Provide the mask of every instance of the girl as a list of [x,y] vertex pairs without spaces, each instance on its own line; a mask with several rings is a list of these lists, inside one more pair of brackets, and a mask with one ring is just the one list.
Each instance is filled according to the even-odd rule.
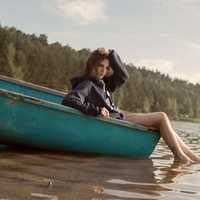
[[112,100],[110,93],[112,93],[121,86],[123,85],[128,78],[128,73],[125,66],[122,62],[118,54],[113,50],[107,51],[103,48],[99,48],[91,53],[87,61],[85,74],[83,76],[74,78],[72,80],[72,91],[67,94],[64,98],[62,102],[63,105],[69,106],[79,110],[85,114],[94,116],[111,117],[118,119],[125,120],[129,121],[129,122],[141,124],[148,127],[152,127],[160,131],[161,136],[164,140],[173,153],[176,159],[178,159],[182,162],[187,164],[196,162],[200,161],[200,157],[194,154],[189,148],[176,133],[173,129],[170,122],[168,116],[164,112],[144,113],[138,113],[124,114],[117,109]]

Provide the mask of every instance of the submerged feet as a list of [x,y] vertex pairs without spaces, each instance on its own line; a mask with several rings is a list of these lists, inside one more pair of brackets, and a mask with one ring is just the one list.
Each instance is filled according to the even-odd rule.
[[187,156],[175,156],[175,161],[178,161],[184,164],[189,164],[187,165],[192,164],[195,162]]
[[194,158],[191,159],[196,163],[200,163],[200,157],[195,155]]
[[190,150],[188,154],[187,154],[191,160],[192,160],[196,163],[200,163],[200,157]]
[[184,152],[181,148],[179,148],[175,150],[175,148],[171,148],[172,151],[174,155],[175,159],[175,161],[178,161],[185,164],[193,164],[194,163],[193,159],[190,158],[192,157],[190,157],[186,154]]
[[172,146],[170,145],[169,147],[173,153],[175,158],[175,161],[178,161],[185,164],[189,164],[200,163],[200,157],[193,152],[193,151],[189,149],[189,147],[181,145],[180,144],[179,142],[178,145],[174,146]]
[[194,154],[193,154],[189,156],[184,153],[185,152],[180,152],[179,154],[175,154],[175,160],[176,160],[183,163],[188,164],[200,163],[200,157]]

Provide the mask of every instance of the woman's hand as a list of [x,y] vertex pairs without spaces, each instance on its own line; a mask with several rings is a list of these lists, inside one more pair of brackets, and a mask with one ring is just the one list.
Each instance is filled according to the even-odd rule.
[[103,48],[99,48],[97,49],[100,54],[103,55],[109,55],[109,50],[106,49],[102,47]]
[[104,107],[102,107],[100,111],[100,115],[103,117],[109,117],[109,111]]

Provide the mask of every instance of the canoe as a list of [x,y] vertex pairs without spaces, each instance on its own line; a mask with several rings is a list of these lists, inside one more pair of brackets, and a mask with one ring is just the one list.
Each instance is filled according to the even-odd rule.
[[22,94],[45,100],[56,103],[61,103],[62,99],[65,94],[66,93],[62,92],[48,88],[40,86],[34,84],[19,80],[9,77],[1,75],[0,76],[0,88],[3,89],[10,91],[16,92]]
[[[29,107],[38,107],[37,102],[40,102],[40,108],[37,114],[41,115],[40,109],[44,108],[48,114],[47,107],[52,111],[51,107],[58,109],[57,114],[59,111],[59,116],[65,113],[66,121],[70,122],[67,126],[63,131],[70,137],[70,134],[67,132],[77,132],[73,135],[79,134],[82,137],[88,137],[90,131],[86,134],[82,133],[88,131],[87,129],[84,129],[87,121],[92,124],[91,128],[96,135],[96,129],[95,132],[93,126],[105,132],[104,127],[112,127],[112,131],[109,130],[109,132],[115,132],[116,130],[120,131],[122,135],[118,138],[124,137],[127,128],[131,129],[132,137],[139,133],[144,137],[144,141],[140,144],[143,145],[148,138],[149,145],[146,145],[144,153],[140,156],[136,152],[124,153],[120,151],[115,150],[114,152],[105,151],[101,151],[97,149],[89,150],[90,151],[79,149],[76,145],[80,146],[77,142],[74,148],[68,147],[68,145],[64,145],[64,149],[62,144],[56,145],[56,149],[54,146],[49,144],[47,139],[46,143],[40,143],[37,139],[32,146],[32,142],[25,142],[17,139],[15,143],[15,139],[10,142],[10,137],[6,137],[1,139],[1,141],[5,141],[5,143],[10,144],[17,144],[35,147],[42,148],[62,150],[66,150],[82,152],[95,153],[101,153],[111,155],[120,155],[144,158],[144,154],[147,158],[149,156],[155,147],[160,137],[158,133],[154,133],[149,131],[144,127],[134,124],[113,119],[109,119],[95,118],[87,116],[71,108],[60,105],[55,105],[60,103],[65,93],[55,90],[43,87],[33,84],[18,80],[8,77],[0,75],[0,88],[5,90],[1,90],[1,94],[8,100],[4,100],[10,102],[9,98],[13,99],[15,95],[18,100],[18,104],[21,106],[26,103],[29,102]],[[22,123],[16,124],[18,120],[12,117],[8,118],[9,123],[15,123],[17,128],[17,134],[21,134],[21,128],[24,130]],[[13,127],[2,128],[3,120],[0,124],[0,131],[2,134],[2,130],[10,134],[10,128],[12,131]],[[31,127],[34,128],[34,132],[39,131],[41,127],[35,127],[30,124]],[[21,118],[21,115],[16,114],[16,111],[13,110],[15,118]],[[48,126],[48,116],[46,120],[44,120],[45,127],[43,129]],[[77,127],[76,130],[71,131],[72,127],[67,127],[69,125]],[[33,132],[27,129],[26,130],[27,137],[29,137],[29,132]],[[47,128],[44,135],[48,136],[49,129]],[[57,123],[55,123],[54,129],[56,134]],[[77,120],[78,120],[78,127],[74,125]],[[35,124],[39,123],[36,119],[34,123]],[[61,112],[60,108],[66,110]],[[75,121],[74,115],[78,117]],[[111,134],[110,137],[111,137],[116,134]],[[136,143],[133,139],[133,145]],[[151,148],[147,147],[149,146],[150,144]],[[141,150],[143,151],[144,146]],[[99,127],[96,125],[98,123]],[[72,140],[73,136],[71,134]],[[150,136],[151,140],[149,140]]]
[[110,118],[94,117],[85,115],[75,109],[52,102],[3,89],[0,89],[0,108],[1,112],[0,119],[0,144],[9,144],[20,145],[43,149],[89,153],[108,155],[123,156],[144,159],[150,156],[159,140],[160,134],[155,132],[151,132],[146,128],[142,126],[119,120]]

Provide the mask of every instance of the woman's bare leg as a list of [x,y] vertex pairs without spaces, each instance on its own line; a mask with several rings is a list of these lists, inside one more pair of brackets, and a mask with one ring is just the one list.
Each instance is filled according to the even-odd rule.
[[180,135],[176,134],[177,139],[181,147],[185,154],[189,157],[194,161],[196,162],[200,162],[200,157],[199,156],[194,154],[191,149],[187,146],[179,136]]
[[[184,145],[186,146],[186,144],[184,144],[183,146],[183,141],[177,135],[173,129],[168,118],[166,114],[162,112],[156,112],[154,113],[147,113],[143,114],[137,113],[128,114],[126,117],[126,120],[132,122],[141,124],[148,127],[154,127],[159,129],[157,130],[160,130],[161,135],[164,140],[173,153],[175,157],[176,158],[180,159],[182,162],[187,163],[191,163],[193,162],[189,152],[188,153],[187,148],[184,148]],[[187,152],[186,154],[184,151],[184,150]]]
[[173,132],[176,137],[179,144],[184,153],[192,160],[195,161],[200,161],[200,157],[194,154],[190,149],[179,136],[174,130],[171,124],[169,119],[165,113],[164,116],[165,114],[166,123],[168,124],[169,128],[171,131],[172,132]]

